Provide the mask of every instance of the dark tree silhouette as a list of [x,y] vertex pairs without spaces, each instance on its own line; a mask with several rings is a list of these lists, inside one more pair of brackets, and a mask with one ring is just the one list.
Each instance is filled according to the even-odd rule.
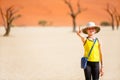
[[[109,15],[110,15],[111,19],[112,30],[116,29],[115,28],[115,25],[117,28],[118,29],[120,25],[120,16],[117,11],[117,9],[113,6],[109,4],[107,4],[107,6],[105,10],[106,10]],[[116,25],[115,24],[116,22]]]
[[78,8],[76,12],[75,12],[73,7],[72,6],[71,2],[66,0],[64,0],[65,4],[67,5],[70,10],[70,15],[72,19],[73,25],[73,32],[76,32],[76,26],[77,26],[76,22],[76,18],[78,15],[79,14],[86,9],[81,9],[80,4],[80,0],[78,0],[77,4],[77,8]]
[[112,7],[112,9],[108,3],[107,6],[105,10],[106,10],[109,15],[110,15],[111,19],[112,30],[114,30],[115,27],[114,22],[115,22],[114,15],[116,11],[115,8]]
[[[5,32],[4,36],[8,36],[10,32],[13,21],[14,21],[18,18],[22,16],[20,14],[16,14],[19,10],[20,9],[15,9],[15,7],[13,6],[8,7],[6,10],[4,10],[1,8],[0,7],[0,11],[4,25],[5,29],[6,32]],[[4,12],[3,13],[3,11],[4,11]]]

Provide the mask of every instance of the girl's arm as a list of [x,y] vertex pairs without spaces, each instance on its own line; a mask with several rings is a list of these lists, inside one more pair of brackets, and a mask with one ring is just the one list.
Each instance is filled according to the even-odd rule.
[[99,43],[99,47],[100,57],[100,65],[101,63],[100,71],[100,75],[103,76],[103,60],[101,48]]
[[85,36],[84,38],[81,34],[80,26],[79,28],[79,31],[75,33],[77,33],[77,34],[81,39],[84,45],[86,38],[85,40]]

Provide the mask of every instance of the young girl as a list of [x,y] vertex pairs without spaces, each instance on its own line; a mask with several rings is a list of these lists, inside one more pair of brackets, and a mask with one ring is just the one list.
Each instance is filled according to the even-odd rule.
[[[97,40],[88,59],[87,66],[84,70],[85,78],[85,80],[91,80],[91,76],[92,78],[92,80],[99,80],[99,75],[102,76],[103,76],[103,65],[102,54],[100,46],[100,43],[98,39]],[[77,34],[81,39],[84,45],[84,57],[87,57],[92,45],[93,45],[94,41],[94,40],[97,38],[93,35],[99,32],[100,31],[100,27],[96,26],[94,22],[88,22],[88,23],[84,29],[82,31],[83,33],[89,35],[87,37],[83,37],[81,34],[81,30],[79,28],[79,32],[78,30]],[[99,65],[100,63],[100,67]]]

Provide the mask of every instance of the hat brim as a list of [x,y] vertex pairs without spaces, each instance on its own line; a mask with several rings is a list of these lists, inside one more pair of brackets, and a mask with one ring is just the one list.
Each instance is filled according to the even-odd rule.
[[82,30],[82,31],[84,34],[88,34],[87,31],[88,28],[94,28],[96,31],[97,34],[100,30],[100,27],[96,26],[91,26],[93,27],[87,27]]

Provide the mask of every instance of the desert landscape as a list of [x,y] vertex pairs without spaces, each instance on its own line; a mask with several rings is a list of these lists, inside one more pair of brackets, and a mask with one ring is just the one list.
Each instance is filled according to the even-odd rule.
[[[46,21],[49,24],[47,25],[58,26],[71,26],[72,24],[72,20],[70,16],[70,11],[68,7],[64,2],[64,0],[32,0],[0,0],[0,7],[4,10],[9,7],[12,6],[14,6],[16,10],[17,8],[18,10],[17,14],[21,14],[21,17],[18,19],[14,21],[13,25],[18,26],[34,26],[38,25],[38,22],[42,20]],[[76,21],[78,26],[80,25],[84,25],[85,24],[89,21],[94,21],[98,24],[99,24],[104,21],[112,22],[111,21],[110,15],[105,11],[105,9],[108,3],[109,4],[113,7],[115,7],[118,13],[120,13],[120,0],[88,0],[68,0],[66,1],[71,1],[71,3],[74,9],[74,12],[77,12],[77,2],[80,1],[79,3],[80,3],[81,10],[86,9],[85,11],[81,11],[81,12],[77,17]],[[0,15],[0,24],[3,24],[2,20]]]
[[[71,15],[70,17],[70,12],[69,7],[65,4],[64,0],[0,0],[0,80],[85,80],[84,77],[84,73],[83,71],[80,67],[80,60],[83,55],[84,51],[83,50],[83,45],[76,33],[72,32],[72,24],[73,26]],[[99,25],[103,22],[107,22],[111,25],[111,19],[112,19],[108,13],[105,10],[108,3],[111,7],[109,8],[113,15],[115,20],[114,24],[116,25],[118,19],[120,22],[120,0],[68,0],[72,5],[75,14],[76,11],[77,13],[78,6],[77,8],[78,3],[76,2],[80,1],[79,8],[81,10],[85,10],[81,12],[80,12],[76,19],[76,26],[78,31],[78,26],[84,26],[87,22],[92,21]],[[101,26],[101,30],[99,34],[96,34],[96,35],[101,43],[102,50],[103,54],[104,68],[104,76],[99,79],[102,80],[120,80],[120,63],[119,59],[120,55],[119,53],[120,51],[119,46],[120,48],[120,29],[116,29],[113,31],[111,27],[112,26]],[[40,21],[44,21],[48,24],[46,25],[40,25],[39,23]],[[10,31],[10,34],[6,35],[5,36],[5,31],[8,32]],[[5,29],[3,26],[6,26],[6,31]]]
[[[78,36],[74,33],[72,32],[71,27],[35,27],[37,28],[31,26],[27,27],[15,27],[11,29],[11,31],[10,36],[6,37],[1,36],[4,32],[4,28],[2,26],[0,29],[0,80],[84,80],[84,75],[83,71],[80,67],[80,58],[82,57],[83,53],[83,46],[81,41]],[[96,34],[101,42],[103,55],[104,65],[104,76],[100,78],[102,79],[100,80],[120,80],[120,75],[119,77],[120,71],[120,63],[119,59],[120,53],[119,55],[120,49],[119,50],[120,45],[120,41],[119,43],[120,37],[120,30],[112,31],[112,29],[108,27],[103,27],[102,26],[100,34]]]

